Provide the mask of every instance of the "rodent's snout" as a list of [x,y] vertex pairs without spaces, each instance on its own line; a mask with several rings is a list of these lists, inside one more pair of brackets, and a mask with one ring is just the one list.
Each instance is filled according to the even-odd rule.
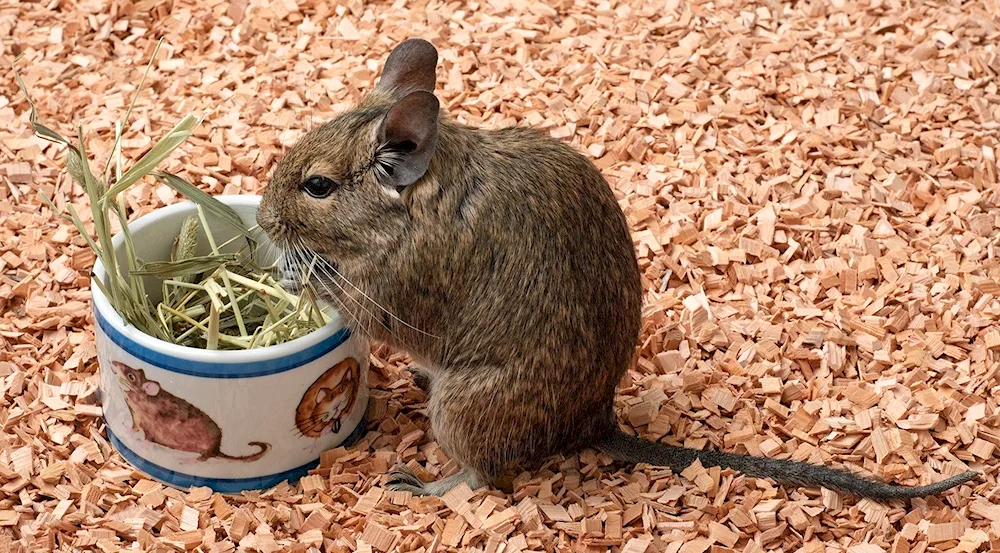
[[262,201],[255,216],[257,224],[264,232],[271,241],[279,245],[285,245],[295,237],[295,230],[297,225],[294,221],[287,218],[287,211],[280,206],[266,201]]
[[276,222],[276,217],[272,210],[265,205],[261,204],[256,214],[256,221],[258,225],[263,231],[269,235],[271,235],[274,229]]

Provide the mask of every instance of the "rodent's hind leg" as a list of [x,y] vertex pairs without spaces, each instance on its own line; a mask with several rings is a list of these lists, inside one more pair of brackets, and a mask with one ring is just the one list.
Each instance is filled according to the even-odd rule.
[[391,491],[407,491],[419,496],[442,496],[458,485],[464,483],[474,490],[487,484],[484,479],[474,470],[467,467],[452,475],[432,482],[422,482],[406,465],[399,465],[389,472],[389,480],[386,485]]

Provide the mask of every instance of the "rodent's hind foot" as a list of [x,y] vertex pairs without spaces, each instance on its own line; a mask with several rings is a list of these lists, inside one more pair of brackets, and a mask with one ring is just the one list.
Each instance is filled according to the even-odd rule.
[[422,390],[423,392],[428,393],[430,392],[431,381],[429,375],[425,372],[417,367],[412,366],[407,368],[407,371],[410,372],[413,378],[415,386]]
[[408,466],[404,465],[397,465],[387,474],[388,478],[386,485],[387,489],[394,491],[408,491],[416,495],[424,495],[423,490],[424,484]]
[[399,465],[391,470],[388,474],[387,488],[393,491],[408,491],[417,496],[443,496],[456,486],[464,483],[474,490],[485,485],[484,481],[475,471],[465,468],[450,476],[431,482],[422,482],[411,469],[404,465]]

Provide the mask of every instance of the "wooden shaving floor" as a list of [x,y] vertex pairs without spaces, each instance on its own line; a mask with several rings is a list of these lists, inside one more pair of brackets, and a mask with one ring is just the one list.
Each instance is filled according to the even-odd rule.
[[[18,64],[45,120],[69,136],[81,122],[101,160],[158,35],[167,40],[137,107],[124,152],[133,160],[189,110],[205,110],[209,118],[169,164],[212,193],[257,193],[281,152],[311,126],[346,108],[370,87],[390,47],[411,35],[429,38],[441,48],[440,95],[453,118],[479,125],[532,124],[587,151],[604,170],[631,222],[648,289],[640,360],[620,387],[621,419],[643,434],[693,446],[844,465],[905,484],[927,483],[972,468],[985,478],[939,497],[888,506],[713,470],[691,470],[684,478],[656,468],[620,471],[593,453],[553,461],[546,469],[519,477],[513,495],[461,489],[443,500],[415,498],[381,489],[381,473],[400,458],[435,475],[455,469],[431,438],[402,356],[375,351],[373,425],[362,445],[325,454],[322,470],[302,481],[233,499],[165,489],[131,470],[108,446],[95,404],[95,355],[87,276],[94,259],[74,230],[41,205],[37,190],[83,207],[84,195],[63,173],[64,153],[30,136],[27,105],[6,68],[0,94],[0,551],[425,551],[659,551],[673,553],[984,551],[1000,548],[1000,501],[995,472],[1000,435],[996,398],[1000,329],[998,142],[1000,138],[1000,3],[823,0],[797,2],[560,0],[551,4],[509,0],[470,3],[259,0],[82,0],[75,2],[4,2],[0,8],[3,67]],[[136,216],[178,199],[168,189],[144,182],[128,194]]]

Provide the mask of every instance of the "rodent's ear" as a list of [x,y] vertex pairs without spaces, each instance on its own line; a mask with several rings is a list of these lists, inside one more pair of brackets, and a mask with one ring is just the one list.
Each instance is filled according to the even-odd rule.
[[158,394],[160,390],[159,384],[155,382],[147,381],[142,387],[145,393],[150,396],[154,396]]
[[435,91],[436,77],[437,52],[433,45],[422,39],[408,39],[400,44],[391,52],[386,61],[381,78],[377,86],[379,90],[393,90],[403,93],[411,92],[416,90]]
[[424,91],[417,91],[409,94],[393,106],[382,121],[378,130],[378,149],[376,153],[376,164],[379,180],[382,185],[398,190],[414,183],[426,173],[437,144],[439,125],[440,103],[432,93]]

